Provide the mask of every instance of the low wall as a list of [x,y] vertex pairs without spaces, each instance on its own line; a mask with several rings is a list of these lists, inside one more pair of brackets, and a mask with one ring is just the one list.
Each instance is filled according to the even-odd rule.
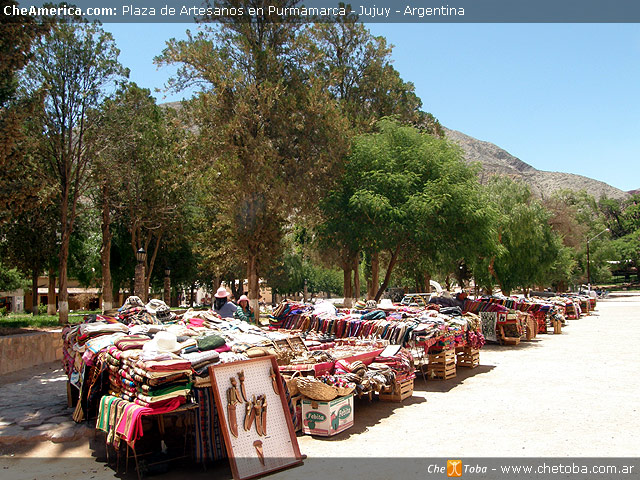
[[0,375],[46,363],[62,359],[62,345],[61,330],[55,330],[53,331],[37,332],[13,335],[0,336]]

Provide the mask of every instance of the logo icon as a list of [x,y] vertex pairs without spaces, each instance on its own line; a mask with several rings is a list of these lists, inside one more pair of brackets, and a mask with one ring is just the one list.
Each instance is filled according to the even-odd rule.
[[447,460],[447,476],[450,477],[461,477],[462,475],[462,460]]
[[339,409],[337,414],[339,419],[343,420],[347,418],[348,418],[351,413],[351,408],[349,405],[345,405]]

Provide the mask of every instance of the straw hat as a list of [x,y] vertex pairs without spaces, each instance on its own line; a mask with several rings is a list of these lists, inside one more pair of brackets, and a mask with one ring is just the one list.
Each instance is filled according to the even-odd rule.
[[229,295],[226,289],[227,288],[220,286],[214,296],[217,298],[228,298]]
[[180,344],[177,340],[176,335],[170,332],[164,331],[159,331],[154,337],[151,341],[147,342],[143,347],[144,350],[152,351],[173,353],[178,351],[182,348]]

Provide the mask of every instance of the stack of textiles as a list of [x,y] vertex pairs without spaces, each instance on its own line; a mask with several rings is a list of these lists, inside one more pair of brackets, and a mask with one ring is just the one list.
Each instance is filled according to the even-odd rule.
[[183,353],[180,355],[191,363],[191,368],[195,371],[194,381],[194,385],[198,387],[203,386],[210,386],[210,380],[208,367],[219,362],[220,360],[220,354],[214,350],[208,350],[210,351],[187,353]]
[[506,313],[510,309],[496,302],[485,301],[485,299],[481,299],[473,300],[466,298],[463,309],[464,312],[469,312],[477,314],[484,312],[501,312]]
[[394,317],[385,318],[382,310],[372,312],[380,319],[366,319],[364,315],[356,314],[347,315],[335,318],[321,318],[314,315],[293,315],[285,318],[281,324],[281,328],[306,332],[315,332],[334,335],[338,338],[369,338],[389,340],[391,343],[404,345],[410,338],[411,333],[417,322],[410,320],[393,319]]
[[[74,346],[76,343],[76,339],[79,332],[80,325],[75,325],[73,326],[65,326],[62,331],[63,346],[62,351],[63,355],[62,362],[63,368],[67,376],[71,377],[72,373],[77,370],[76,367],[76,353]],[[82,363],[82,355],[79,355],[79,362]]]
[[116,339],[126,334],[128,330],[127,327],[119,323],[110,323],[99,321],[100,322],[84,323],[79,325],[67,327],[62,331],[63,343],[63,366],[72,383],[78,387],[81,387],[85,365],[93,365],[95,361],[97,354],[108,346],[113,344]]
[[415,378],[415,373],[414,361],[410,351],[402,347],[394,356],[379,356],[374,359],[374,364],[384,364],[390,367],[394,372],[396,380]]
[[93,366],[98,353],[106,349],[119,339],[127,335],[123,332],[119,332],[109,335],[101,335],[87,340],[85,344],[85,351],[82,357],[84,363],[88,366]]
[[135,403],[152,408],[162,407],[169,401],[175,398],[181,398],[185,400],[191,389],[192,384],[190,380],[192,371],[190,362],[172,353],[143,352],[134,363],[133,369],[129,368],[129,375],[135,384],[136,394]]
[[109,385],[108,390],[109,395],[116,397],[122,397],[123,393],[123,386],[120,372],[122,364],[120,356],[122,352],[118,350],[116,346],[112,346],[107,349],[105,360],[109,371],[108,374]]

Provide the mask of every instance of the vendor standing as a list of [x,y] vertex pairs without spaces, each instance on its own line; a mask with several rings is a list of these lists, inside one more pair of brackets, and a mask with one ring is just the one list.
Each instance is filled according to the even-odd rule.
[[229,295],[225,287],[220,286],[214,296],[213,310],[223,318],[232,318],[236,312],[237,306],[231,302],[227,300]]
[[255,316],[253,311],[249,304],[249,300],[246,295],[242,295],[239,299],[237,308],[234,317],[241,320],[251,323],[255,323]]

